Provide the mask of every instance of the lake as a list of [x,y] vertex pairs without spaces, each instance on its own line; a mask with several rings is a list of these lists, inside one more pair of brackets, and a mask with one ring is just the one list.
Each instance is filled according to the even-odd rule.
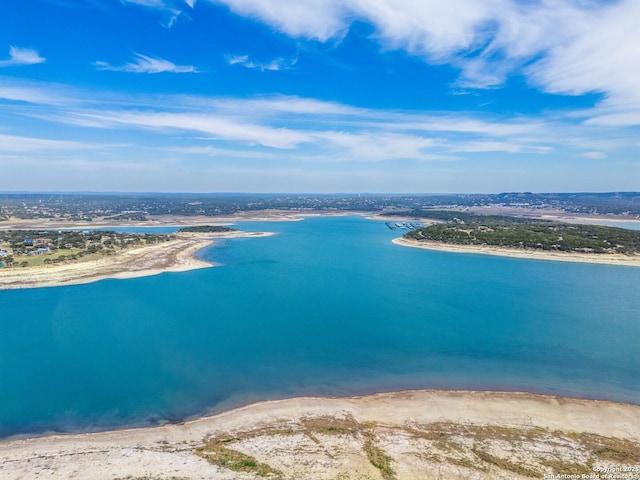
[[0,291],[0,437],[56,431],[81,431],[178,421],[259,400],[305,395],[348,395],[413,388],[434,388],[524,391],[640,403],[640,268],[531,260],[419,250],[391,244],[400,233],[388,229],[383,222],[351,217],[314,217],[297,222],[243,222],[237,227],[252,231],[275,231],[272,237],[222,240],[199,254],[205,260],[224,264],[220,267],[127,280],[107,280],[78,286]]

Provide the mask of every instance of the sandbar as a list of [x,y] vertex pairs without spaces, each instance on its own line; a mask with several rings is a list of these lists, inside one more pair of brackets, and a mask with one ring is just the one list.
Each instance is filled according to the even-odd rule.
[[563,252],[554,252],[530,250],[490,246],[462,245],[451,244],[440,242],[421,240],[419,241],[402,237],[391,240],[395,244],[408,247],[456,253],[478,254],[499,256],[526,259],[584,263],[640,267],[640,255],[604,254],[598,254]]
[[196,253],[202,249],[211,245],[218,239],[223,238],[260,237],[273,235],[269,232],[254,232],[232,231],[215,233],[182,233],[174,234],[174,239],[161,243],[130,248],[95,260],[88,260],[58,265],[47,265],[23,268],[19,267],[0,268],[0,290],[26,288],[33,288],[72,285],[90,283],[107,278],[122,279],[149,276],[167,272],[180,272],[216,266],[195,257]]
[[[216,415],[178,424],[94,433],[56,435],[0,441],[0,479],[112,479],[116,478],[203,479],[263,479],[256,469],[265,465],[277,474],[267,478],[308,479],[431,479],[542,478],[546,474],[565,474],[624,466],[638,468],[640,461],[640,406],[601,401],[518,393],[418,390],[344,398],[295,398],[257,403]],[[233,454],[239,462],[220,465],[220,455]]]

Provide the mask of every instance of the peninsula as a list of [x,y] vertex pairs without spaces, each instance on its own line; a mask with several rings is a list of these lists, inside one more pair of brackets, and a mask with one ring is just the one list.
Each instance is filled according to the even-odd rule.
[[640,232],[626,229],[592,224],[586,225],[510,216],[488,215],[481,215],[459,211],[425,210],[411,212],[411,216],[431,221],[432,225],[412,230],[393,242],[399,245],[452,252],[473,253],[563,261],[640,266]]
[[0,266],[0,289],[31,288],[89,283],[108,278],[131,278],[154,275],[165,272],[178,272],[210,267],[215,265],[196,258],[196,253],[221,238],[256,237],[272,235],[265,232],[245,232],[222,226],[185,227],[172,234],[150,234],[118,233],[111,231],[34,231],[12,230],[2,232]]

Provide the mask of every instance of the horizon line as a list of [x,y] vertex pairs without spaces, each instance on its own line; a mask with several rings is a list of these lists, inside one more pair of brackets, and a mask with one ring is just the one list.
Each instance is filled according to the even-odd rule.
[[336,195],[357,196],[436,196],[459,195],[502,195],[509,194],[532,195],[573,194],[636,194],[640,195],[640,191],[556,191],[542,192],[522,191],[482,192],[411,192],[407,193],[393,192],[240,192],[228,191],[218,192],[162,191],[108,191],[92,190],[70,191],[59,191],[55,190],[49,191],[19,190],[11,191],[0,191],[0,195],[122,195],[196,195],[213,196],[218,195],[222,196],[229,195],[259,195],[263,196],[272,195],[294,196],[299,195],[336,196]]

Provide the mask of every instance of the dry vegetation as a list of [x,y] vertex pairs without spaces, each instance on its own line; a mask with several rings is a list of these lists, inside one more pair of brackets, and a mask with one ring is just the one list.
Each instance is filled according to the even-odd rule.
[[627,466],[640,464],[640,443],[593,434],[553,431],[538,427],[477,426],[448,422],[424,424],[386,425],[368,422],[359,424],[350,414],[343,417],[307,417],[294,424],[281,425],[206,439],[203,446],[194,452],[215,465],[238,472],[250,473],[252,478],[292,479],[297,478],[375,479],[448,478],[482,479],[487,478],[542,478],[546,474],[593,474],[595,466]]
[[640,466],[640,407],[615,403],[513,393],[416,391],[337,399],[300,398],[263,402],[211,417],[175,425],[91,434],[66,435],[0,442],[0,478],[14,479],[153,480],[286,480],[311,479],[315,480],[542,479],[547,475],[586,475],[595,479],[596,469]]

